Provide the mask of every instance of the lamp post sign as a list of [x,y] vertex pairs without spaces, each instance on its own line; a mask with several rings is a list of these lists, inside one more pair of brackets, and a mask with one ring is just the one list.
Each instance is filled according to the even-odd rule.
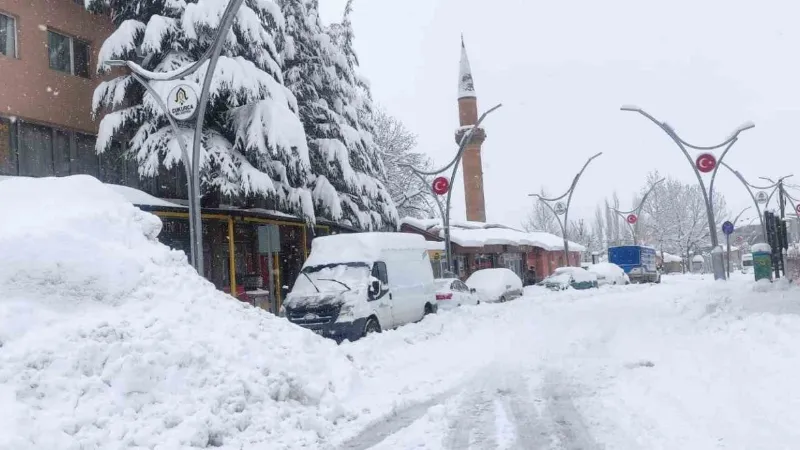
[[566,207],[564,203],[562,202],[557,202],[554,206],[554,212],[558,215],[564,215],[566,211]]
[[635,224],[638,220],[638,219],[637,215],[632,213],[627,216],[626,219],[627,222],[632,225]]
[[175,86],[168,95],[167,100],[167,108],[170,115],[175,119],[179,121],[186,121],[194,118],[198,110],[199,100],[196,89],[190,84],[181,83]]
[[755,196],[757,203],[762,204],[766,203],[768,201],[769,197],[769,196],[766,191],[758,191]]
[[443,195],[447,193],[449,189],[449,180],[445,177],[440,176],[440,177],[435,178],[432,184],[432,189],[435,194],[439,195]]
[[699,171],[703,173],[708,173],[714,170],[717,164],[717,161],[714,155],[710,153],[703,153],[697,157],[696,162],[696,166]]

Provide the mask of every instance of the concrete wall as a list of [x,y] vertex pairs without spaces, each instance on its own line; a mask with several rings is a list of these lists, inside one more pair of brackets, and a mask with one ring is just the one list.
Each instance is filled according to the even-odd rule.
[[[109,17],[91,14],[72,0],[0,0],[0,12],[15,17],[17,24],[17,58],[0,55],[0,114],[90,133],[96,133],[98,123],[91,120],[91,101],[94,89],[101,80],[95,73],[98,49],[114,29]],[[91,54],[89,79],[54,70],[49,67],[48,48],[48,29],[89,42]]]

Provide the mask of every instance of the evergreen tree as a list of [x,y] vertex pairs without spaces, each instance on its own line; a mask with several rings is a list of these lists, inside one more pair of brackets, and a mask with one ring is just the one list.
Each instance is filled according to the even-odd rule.
[[[323,112],[310,120],[304,119],[309,136],[312,170],[316,176],[314,180],[314,200],[320,214],[336,216],[339,210],[345,220],[362,229],[395,229],[399,221],[397,211],[390,194],[381,180],[386,172],[374,139],[375,132],[373,104],[368,85],[357,73],[358,61],[353,46],[353,33],[350,18],[353,3],[349,1],[346,7],[343,21],[326,28],[319,27],[321,32],[315,36],[319,45],[319,59],[324,76],[313,77],[320,98],[317,110]],[[316,11],[317,0],[307,0],[304,2]],[[340,202],[331,200],[335,195]]]
[[[216,192],[238,199],[262,199],[263,206],[301,215],[311,222],[315,219],[312,196],[308,184],[311,166],[306,138],[295,97],[284,84],[282,59],[285,19],[278,6],[270,0],[245,0],[224,43],[211,88],[210,103],[207,109],[201,153],[202,187],[204,192]],[[110,11],[117,29],[100,48],[98,72],[109,70],[102,62],[111,59],[133,60],[151,72],[169,72],[197,61],[210,45],[217,31],[227,0],[198,0],[192,3],[181,0],[87,0],[88,8],[97,11]],[[102,120],[97,142],[97,152],[104,152],[114,139],[126,141],[131,155],[138,161],[140,176],[154,176],[161,164],[168,168],[181,162],[181,153],[176,138],[184,138],[190,144],[192,129],[185,129],[180,137],[174,135],[165,115],[150,95],[128,75],[122,75],[99,85],[95,92],[93,106],[95,115],[111,110]],[[188,78],[201,86],[208,65]],[[163,96],[175,83],[158,82],[155,87]]]

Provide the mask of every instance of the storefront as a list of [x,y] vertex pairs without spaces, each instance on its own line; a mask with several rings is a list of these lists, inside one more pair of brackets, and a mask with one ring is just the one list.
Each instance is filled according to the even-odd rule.
[[[314,238],[344,231],[350,232],[354,230],[329,223],[308,226],[300,220],[291,220],[284,216],[276,217],[267,212],[255,210],[204,209],[202,215],[203,231],[204,276],[222,291],[233,294],[238,299],[277,313],[282,301],[291,289],[309,252]],[[160,217],[164,225],[158,240],[189,255],[189,235],[188,212],[181,208],[168,208],[137,205]]]

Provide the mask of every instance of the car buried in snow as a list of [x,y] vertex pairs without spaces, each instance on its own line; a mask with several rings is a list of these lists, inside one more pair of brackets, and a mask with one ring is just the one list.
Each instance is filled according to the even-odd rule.
[[476,289],[468,287],[465,283],[456,278],[435,279],[436,289],[436,298],[439,309],[443,310],[447,309],[451,309],[465,305],[476,305],[481,303],[478,295]]
[[521,279],[512,270],[505,268],[488,268],[475,271],[466,281],[466,285],[475,289],[482,302],[505,302],[519,297],[523,295],[523,287]]
[[549,276],[538,284],[552,290],[565,290],[571,287],[578,290],[594,288],[598,288],[598,282],[597,275],[580,267],[559,267]]

